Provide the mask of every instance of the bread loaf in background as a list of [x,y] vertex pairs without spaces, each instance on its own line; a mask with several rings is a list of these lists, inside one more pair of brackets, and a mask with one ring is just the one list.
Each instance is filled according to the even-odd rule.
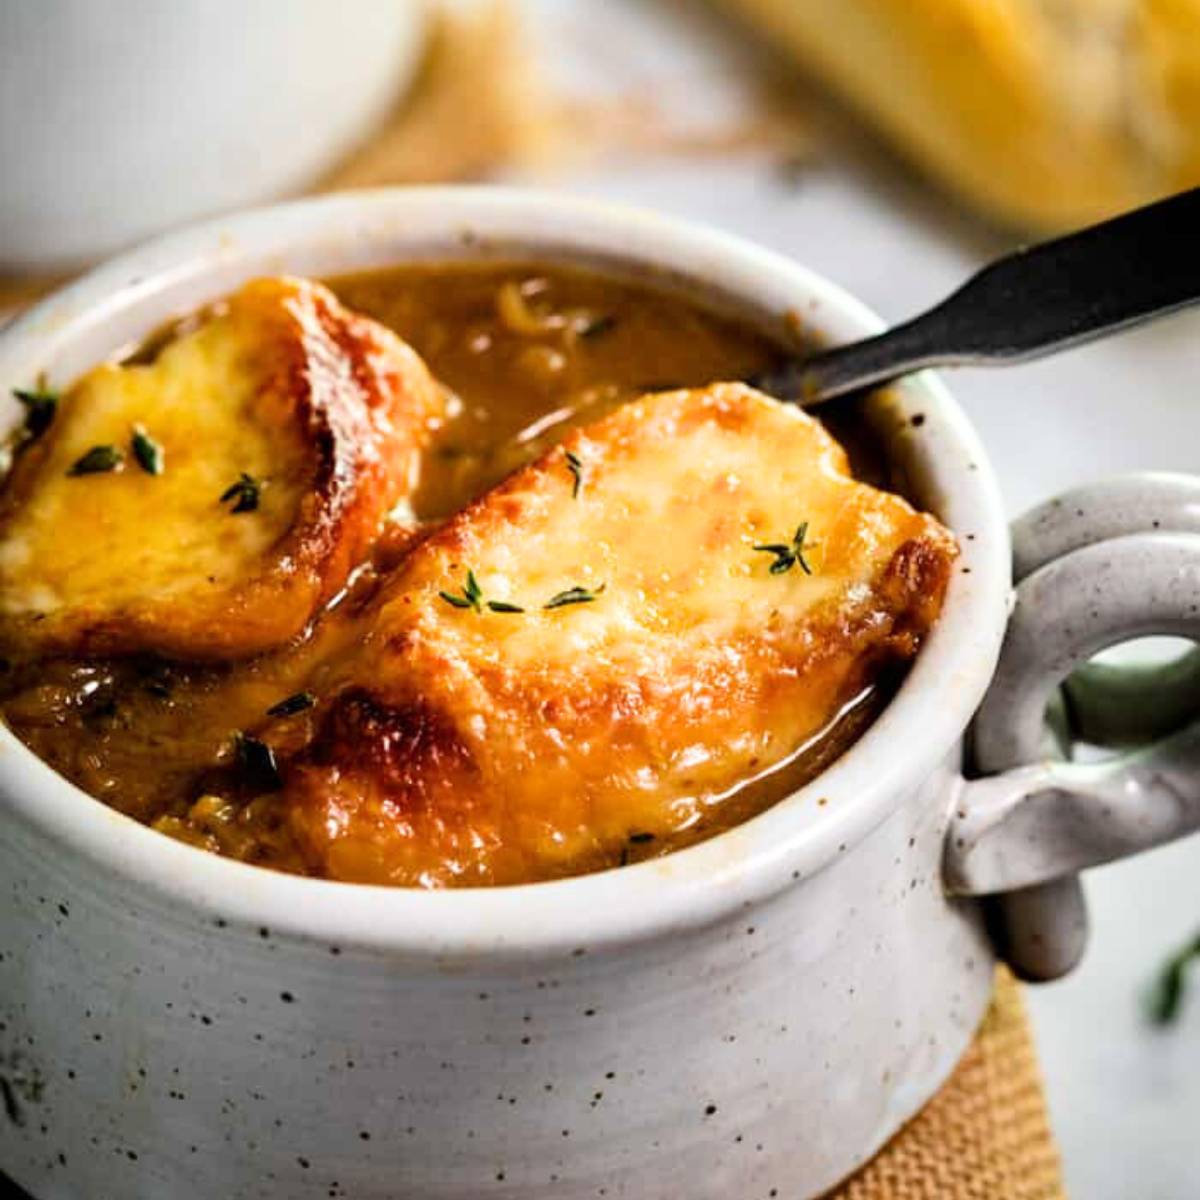
[[911,160],[974,207],[1007,224],[1045,230],[1078,226],[1200,182],[1200,0],[834,0],[722,0],[726,7],[750,21],[870,121]]

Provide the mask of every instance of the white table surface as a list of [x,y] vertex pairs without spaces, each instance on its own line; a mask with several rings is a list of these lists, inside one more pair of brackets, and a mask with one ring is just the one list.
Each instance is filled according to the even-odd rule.
[[[1027,989],[1057,1137],[1075,1200],[1182,1200],[1200,1196],[1200,968],[1196,972],[1194,994],[1179,1023],[1166,1033],[1147,1026],[1140,1003],[1143,988],[1165,956],[1200,929],[1200,837],[1092,872],[1086,882],[1093,924],[1092,946],[1083,965],[1066,981]],[[891,321],[912,315],[956,286],[972,269],[1006,246],[1004,237],[976,226],[903,173],[884,154],[857,146],[829,152],[793,186],[783,185],[776,163],[762,156],[609,160],[554,182],[575,191],[652,207],[714,224],[790,255],[846,287]],[[948,381],[983,435],[1013,514],[1069,485],[1135,469],[1200,470],[1200,313],[1187,315],[1034,365],[958,372]],[[746,100],[745,76],[755,60],[722,23],[711,22],[692,4],[621,0],[527,0],[560,85],[585,94],[653,91],[664,110],[702,123],[721,120]]]

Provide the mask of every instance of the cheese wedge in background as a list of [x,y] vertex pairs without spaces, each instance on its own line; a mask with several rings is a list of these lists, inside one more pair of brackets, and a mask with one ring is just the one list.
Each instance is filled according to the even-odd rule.
[[1048,231],[1082,225],[1200,183],[1200,0],[836,0],[721,0],[725,7],[752,23],[870,121],[904,154],[941,184],[989,217],[1007,224]]
[[418,356],[389,330],[342,307],[327,288],[305,281],[283,278],[254,281],[160,348],[151,362],[100,365],[62,396],[52,423],[19,456],[0,503],[0,650],[14,656],[152,653],[183,660],[245,657],[281,644],[299,633],[366,554],[385,515],[414,486],[421,449],[438,419],[440,392]]
[[387,580],[354,645],[308,681],[322,709],[314,743],[283,769],[287,816],[316,873],[361,882],[432,886],[503,884],[616,865],[630,838],[664,839],[689,829],[743,781],[777,765],[818,735],[888,663],[909,660],[939,613],[957,547],[947,530],[900,498],[852,479],[845,453],[817,421],[743,386],[729,384],[646,396],[581,430],[468,506],[416,547]]

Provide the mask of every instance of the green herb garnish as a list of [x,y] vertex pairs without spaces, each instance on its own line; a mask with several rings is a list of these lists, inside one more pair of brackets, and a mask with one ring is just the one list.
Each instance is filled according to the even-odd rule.
[[287,717],[309,709],[315,705],[316,699],[314,695],[306,691],[301,691],[288,696],[266,709],[266,715],[273,717]]
[[68,468],[67,475],[74,476],[112,472],[120,466],[123,461],[123,453],[114,445],[96,445],[91,448]]
[[572,498],[578,498],[582,485],[582,472],[583,464],[581,459],[571,451],[565,451],[565,456],[568,468],[573,477]]
[[482,591],[472,570],[468,569],[466,578],[466,582],[463,592],[464,596],[476,611],[480,611],[480,604],[482,597]]
[[605,589],[606,585],[602,584],[597,588],[593,590],[578,585],[554,595],[548,602],[543,605],[543,609],[554,609],[570,605],[594,602]]
[[[481,613],[485,607],[491,612],[503,614],[515,614],[524,613],[526,609],[514,603],[494,600],[484,601],[483,592],[472,570],[468,569],[465,583],[460,592],[442,590],[437,593],[442,601],[458,609],[471,609]],[[594,590],[578,585],[558,593],[543,605],[543,609],[554,609],[570,605],[593,602],[605,589],[605,583]]]
[[144,427],[139,424],[133,426],[131,441],[131,450],[140,467],[148,474],[155,476],[162,474],[164,465],[163,447],[148,435]]
[[790,544],[754,544],[753,550],[773,554],[775,558],[768,570],[774,575],[785,573],[798,564],[806,575],[812,575],[813,571],[805,556],[808,522],[804,521],[798,526]]
[[1186,989],[1186,976],[1192,961],[1200,961],[1200,933],[1193,940],[1171,956],[1161,969],[1147,996],[1147,1013],[1153,1023],[1164,1026],[1173,1023],[1178,1017]]
[[[477,612],[482,612],[484,605],[482,590],[472,570],[468,568],[465,585],[460,594],[446,591],[439,591],[438,595],[444,601],[454,607],[462,609],[472,609]],[[505,614],[522,613],[526,610],[518,605],[504,601],[490,600],[485,603],[490,612]]]
[[238,767],[244,781],[257,792],[277,791],[283,786],[275,754],[271,747],[257,738],[239,731],[234,736]]
[[457,608],[465,609],[469,608],[478,612],[482,612],[482,591],[472,570],[468,568],[465,585],[462,589],[461,595],[444,591],[437,593],[445,602]]
[[14,388],[11,393],[26,409],[24,432],[27,440],[36,440],[48,429],[56,416],[59,399],[56,393],[44,390],[20,389]]
[[225,503],[231,500],[235,501],[231,507],[231,513],[240,513],[253,511],[258,509],[262,483],[247,472],[242,472],[237,480],[220,495],[220,502]]

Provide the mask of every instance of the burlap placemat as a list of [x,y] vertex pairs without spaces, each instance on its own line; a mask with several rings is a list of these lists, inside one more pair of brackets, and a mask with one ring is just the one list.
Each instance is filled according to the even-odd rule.
[[1000,969],[990,1009],[968,1051],[938,1095],[859,1173],[827,1196],[825,1200],[1065,1200],[1058,1153],[1050,1129],[1035,1049],[1019,986],[1007,971]]

